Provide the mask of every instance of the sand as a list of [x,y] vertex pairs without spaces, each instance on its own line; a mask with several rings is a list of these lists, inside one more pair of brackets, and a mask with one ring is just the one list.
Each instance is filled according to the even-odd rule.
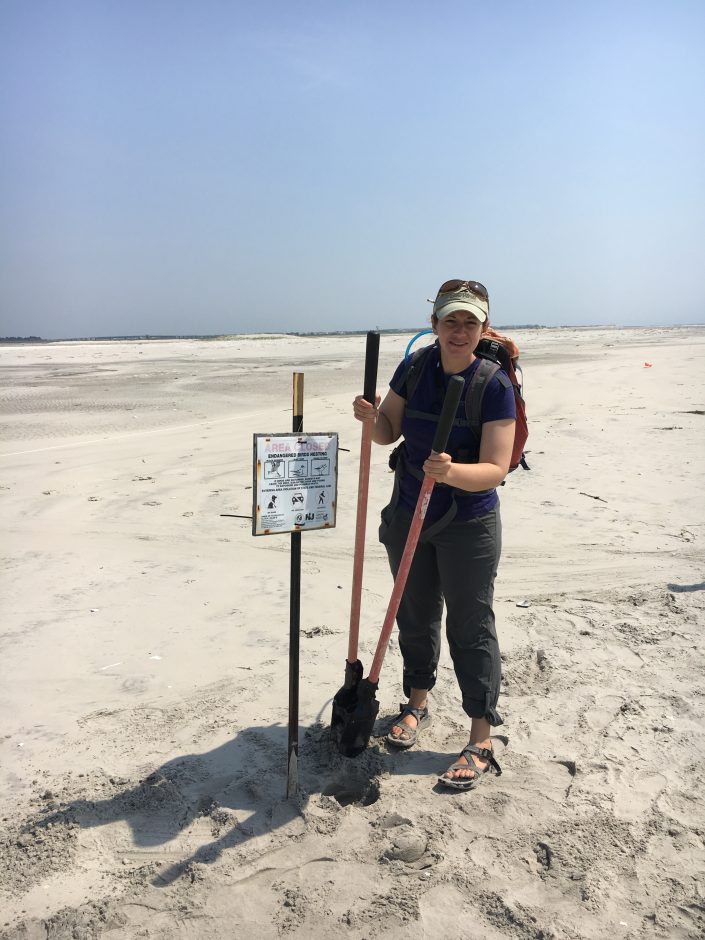
[[[705,753],[704,612],[705,328],[519,331],[530,425],[529,472],[516,471],[501,491],[505,547],[495,594],[504,673],[496,742],[504,772],[469,793],[439,792],[434,782],[466,742],[467,728],[446,648],[430,702],[435,722],[412,752],[390,752],[378,736],[356,761],[338,755],[328,741],[331,698],[342,682],[349,613],[360,431],[349,406],[362,383],[364,337],[243,337],[213,341],[83,342],[1,347],[2,417],[0,500],[4,525],[0,651],[0,937],[5,938],[461,938],[699,938],[705,930]],[[253,433],[290,431],[292,372],[305,373],[305,429],[340,434],[337,528],[302,534],[300,795],[286,801],[290,537],[251,535]],[[386,448],[373,449],[360,659],[369,668],[392,582],[375,529],[391,487]],[[399,650],[393,638],[381,676],[379,734],[401,698]],[[409,337],[382,336],[379,387],[383,389]]]

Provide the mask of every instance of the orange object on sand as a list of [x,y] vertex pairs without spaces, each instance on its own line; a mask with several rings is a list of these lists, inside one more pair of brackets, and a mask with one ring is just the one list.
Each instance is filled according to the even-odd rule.
[[644,362],[644,368],[650,368],[652,367],[652,363],[648,362]]

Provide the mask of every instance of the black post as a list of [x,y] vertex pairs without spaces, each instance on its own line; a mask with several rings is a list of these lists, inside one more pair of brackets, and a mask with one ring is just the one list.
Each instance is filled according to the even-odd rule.
[[[298,789],[298,749],[299,695],[300,625],[301,551],[301,532],[291,532],[290,605],[289,697],[288,755],[287,766],[287,798],[295,796]],[[304,373],[293,373],[293,413],[292,432],[297,433],[303,432],[303,407]]]

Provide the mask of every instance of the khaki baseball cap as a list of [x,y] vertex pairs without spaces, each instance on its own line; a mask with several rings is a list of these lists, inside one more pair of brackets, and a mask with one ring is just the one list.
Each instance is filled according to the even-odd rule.
[[472,313],[482,324],[489,318],[489,299],[487,291],[479,282],[454,279],[441,285],[433,305],[433,313],[439,320],[452,313],[460,311]]

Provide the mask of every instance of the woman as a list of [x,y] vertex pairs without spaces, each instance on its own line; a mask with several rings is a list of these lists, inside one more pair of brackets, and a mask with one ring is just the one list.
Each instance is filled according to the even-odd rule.
[[480,361],[473,353],[489,324],[489,298],[486,290],[479,282],[454,280],[443,283],[435,299],[431,323],[437,338],[412,389],[408,369],[402,361],[393,376],[386,397],[373,406],[360,395],[353,402],[355,418],[372,423],[372,440],[381,445],[393,444],[403,435],[392,502],[383,510],[380,540],[386,547],[392,572],[396,576],[424,473],[436,481],[397,618],[399,641],[404,663],[403,686],[408,702],[402,705],[386,739],[391,746],[411,748],[430,721],[427,698],[435,683],[439,656],[442,609],[446,602],[446,631],[464,710],[471,720],[470,742],[450,768],[438,778],[440,784],[457,789],[472,789],[488,771],[501,772],[492,752],[490,728],[503,723],[496,709],[499,692],[501,665],[492,607],[494,582],[501,549],[501,529],[496,489],[508,472],[514,438],[515,404],[513,388],[502,371],[489,380],[482,399],[479,441],[466,422],[464,394],[444,454],[430,452],[445,389],[452,374],[465,379],[465,392]]

